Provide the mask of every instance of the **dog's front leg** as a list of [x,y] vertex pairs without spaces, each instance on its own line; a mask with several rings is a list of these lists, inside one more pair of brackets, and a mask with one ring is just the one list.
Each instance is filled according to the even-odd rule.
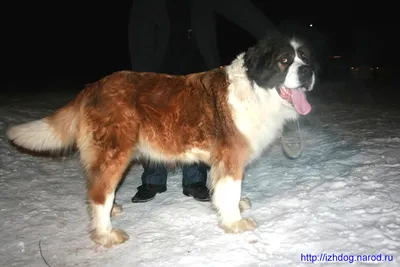
[[[211,172],[216,176],[212,177],[213,180],[212,185],[212,201],[218,212],[219,216],[219,226],[228,233],[240,233],[246,231],[251,231],[256,228],[256,224],[254,220],[250,218],[242,218],[240,206],[242,179],[243,175],[241,171],[239,170],[230,175],[224,168],[218,167],[213,167],[218,168]],[[225,164],[218,164],[219,166],[223,166]]]

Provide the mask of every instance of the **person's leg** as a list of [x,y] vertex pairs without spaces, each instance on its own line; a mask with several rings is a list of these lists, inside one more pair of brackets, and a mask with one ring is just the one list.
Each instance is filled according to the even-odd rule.
[[[129,48],[131,59],[131,63],[133,71],[146,72],[156,72],[164,58],[168,44],[169,34],[169,20],[165,0],[134,0],[132,7],[129,25]],[[138,187],[138,191],[132,199],[132,202],[146,202],[152,200],[156,194],[166,191],[167,171],[166,167],[161,164],[157,164],[143,163],[144,172],[141,177],[142,185]]]
[[166,0],[150,0],[156,3],[156,8],[154,8],[154,16],[156,27],[156,46],[154,58],[155,70],[153,70],[158,72],[165,58],[168,46],[170,35],[170,22],[168,14],[168,8],[167,10]]
[[155,23],[153,19],[151,7],[148,5],[147,0],[134,0],[132,6],[128,28],[128,33],[129,51],[131,59],[131,65],[133,70],[138,72],[154,70],[154,57],[156,46],[156,40]]
[[213,0],[191,0],[191,25],[193,33],[194,38],[197,46],[204,60],[205,64],[208,69],[212,69],[216,68],[220,66],[220,57],[218,49],[217,40],[216,29],[215,12],[214,7]]
[[[213,4],[213,0],[191,0],[191,22],[192,32],[196,45],[199,50],[201,55],[203,58],[207,70],[216,68],[220,66],[220,58],[217,43],[215,13]],[[185,164],[182,168],[182,178],[183,194],[190,196],[199,201],[211,201],[210,193],[207,187],[207,172],[210,168],[202,163],[197,164]]]
[[270,21],[260,9],[253,5],[253,3],[249,0],[215,0],[215,5],[216,11],[232,22],[236,24],[251,34],[255,38],[258,40],[262,39],[266,37],[272,37],[280,34],[279,32],[272,22]]
[[134,0],[132,6],[128,28],[129,53],[130,53],[132,69],[139,72],[156,72],[164,59],[168,45],[170,28],[167,8],[166,5],[166,0]]
[[141,177],[142,185],[138,187],[138,191],[132,199],[132,202],[136,203],[149,201],[153,199],[157,193],[161,193],[166,191],[167,187],[166,188],[167,176],[167,170],[165,166],[161,164],[154,163],[154,164],[147,162],[143,164],[144,171]]
[[195,199],[199,201],[210,201],[210,194],[209,190],[207,186],[207,174],[209,167],[202,163],[197,163],[199,164],[183,165],[182,169],[183,181],[182,179],[183,187],[183,193],[187,196],[191,196]]

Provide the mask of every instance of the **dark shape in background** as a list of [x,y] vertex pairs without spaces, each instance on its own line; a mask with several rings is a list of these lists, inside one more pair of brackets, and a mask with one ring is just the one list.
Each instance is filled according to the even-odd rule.
[[[13,91],[25,88],[28,93],[37,90],[81,90],[84,85],[112,72],[124,69],[130,69],[127,34],[131,0],[114,2],[82,1],[60,3],[56,2],[11,2],[5,11],[6,29],[2,39],[5,44],[3,52],[5,56],[3,78],[1,82],[1,91]],[[373,91],[382,83],[389,84],[393,82],[399,71],[394,38],[397,34],[395,30],[394,13],[395,9],[381,3],[353,3],[349,1],[314,2],[310,1],[270,1],[254,0],[255,5],[261,8],[268,17],[282,29],[299,34],[305,35],[311,40],[320,63],[320,72],[322,80],[338,80],[359,81]],[[247,33],[218,15],[218,38],[222,62],[227,65],[235,55],[254,43],[254,39]],[[200,55],[196,51],[185,61],[194,65],[187,67],[196,70],[198,65],[202,63]],[[175,6],[174,14],[182,13],[189,18],[189,11],[180,6]],[[179,17],[173,17],[171,23],[177,25],[183,22]],[[188,56],[183,52],[183,57]]]

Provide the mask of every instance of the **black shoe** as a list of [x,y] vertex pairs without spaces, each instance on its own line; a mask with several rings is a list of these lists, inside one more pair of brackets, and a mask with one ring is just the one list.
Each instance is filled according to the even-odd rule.
[[132,199],[133,204],[134,203],[140,203],[147,202],[153,199],[157,193],[161,193],[166,191],[166,185],[165,185],[143,184],[142,185],[138,187],[138,191],[134,196]]
[[195,200],[199,201],[206,202],[211,200],[210,193],[210,192],[206,185],[202,182],[197,182],[183,187],[183,194],[187,196],[192,196]]

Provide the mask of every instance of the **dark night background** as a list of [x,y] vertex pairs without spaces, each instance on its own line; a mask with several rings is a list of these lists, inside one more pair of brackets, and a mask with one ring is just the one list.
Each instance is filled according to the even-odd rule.
[[[128,23],[131,5],[131,1],[96,1],[89,0],[76,2],[12,2],[8,8],[4,9],[6,20],[2,40],[5,45],[5,85],[3,79],[1,88],[9,92],[28,87],[30,92],[38,89],[61,90],[70,86],[79,91],[84,85],[112,72],[124,69],[130,69],[128,46]],[[320,56],[321,78],[326,80],[351,79],[355,69],[365,66],[372,71],[364,75],[388,82],[393,80],[398,71],[396,41],[395,9],[389,6],[377,3],[342,1],[271,1],[253,0],[255,4],[262,9],[269,19],[280,27],[294,29],[307,34],[314,43]],[[235,55],[254,43],[252,36],[219,16],[218,21],[220,51],[224,64],[229,63]],[[172,23],[186,23],[190,14],[177,5],[174,12],[183,15],[179,18],[171,17]],[[333,56],[341,56],[341,58],[330,58]]]

